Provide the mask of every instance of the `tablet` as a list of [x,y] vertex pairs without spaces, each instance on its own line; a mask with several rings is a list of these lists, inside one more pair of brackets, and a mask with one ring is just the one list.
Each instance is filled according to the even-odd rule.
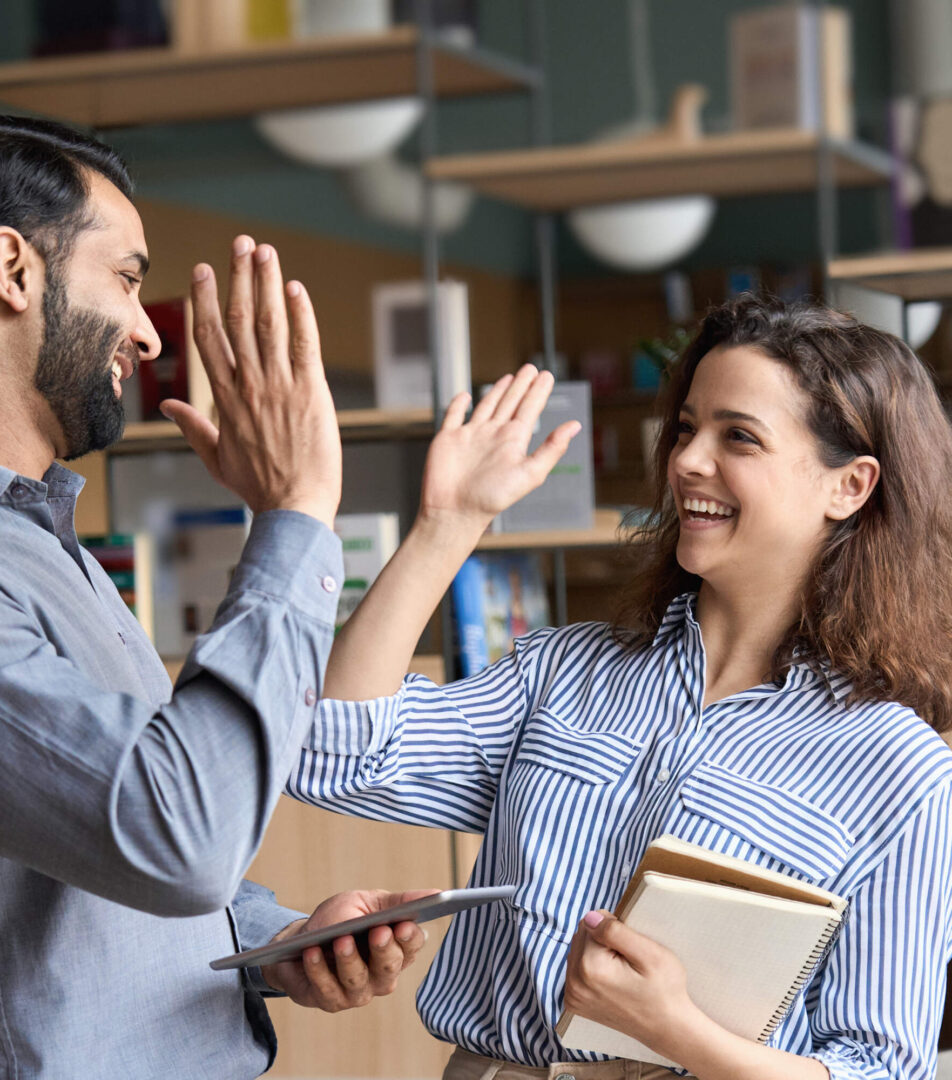
[[447,890],[349,920],[329,925],[316,930],[304,932],[275,943],[244,951],[211,961],[209,966],[216,971],[251,966],[258,966],[297,957],[308,947],[323,944],[339,937],[361,933],[379,925],[393,925],[405,921],[424,922],[497,900],[510,898],[516,891],[516,885]]

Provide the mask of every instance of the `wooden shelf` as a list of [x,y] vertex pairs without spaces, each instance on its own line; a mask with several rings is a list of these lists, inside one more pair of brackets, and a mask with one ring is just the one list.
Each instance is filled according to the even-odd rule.
[[906,301],[952,299],[952,248],[928,248],[902,252],[887,252],[866,256],[835,259],[829,265],[828,272],[831,280],[847,281],[869,288],[899,296]]
[[[383,33],[365,34],[258,43],[253,47],[200,54],[164,48],[123,51],[41,59],[0,65],[0,103],[96,128],[215,119],[248,115],[266,110],[343,103],[417,93],[416,59],[419,36],[414,26],[397,26]],[[536,84],[539,74],[525,65],[475,49],[464,49],[437,41],[433,46],[435,92],[442,97],[512,91]]]
[[[374,409],[340,410],[337,415],[342,440],[404,438],[430,438],[433,433],[433,413],[427,408],[409,409]],[[186,450],[190,448],[175,423],[167,421],[128,423],[121,441],[109,449],[110,454],[144,453],[155,449]]]
[[615,546],[620,540],[619,529],[622,519],[622,513],[615,509],[596,509],[592,529],[573,529],[484,534],[476,547],[481,550],[545,549]]
[[[590,204],[703,192],[718,197],[808,191],[819,183],[820,139],[813,133],[793,128],[713,135],[678,144],[666,143],[612,142],[433,158],[426,167],[432,179],[461,181],[488,195],[538,211],[557,211]],[[836,184],[846,186],[866,186],[888,181],[892,168],[891,157],[874,147],[852,143],[831,143]]]

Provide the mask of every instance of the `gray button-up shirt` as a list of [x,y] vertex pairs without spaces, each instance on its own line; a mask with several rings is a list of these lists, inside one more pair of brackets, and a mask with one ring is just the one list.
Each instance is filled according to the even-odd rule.
[[343,579],[339,541],[329,530],[305,515],[279,510],[259,515],[212,631],[199,638],[173,693],[162,663],[104,572],[76,541],[72,511],[83,480],[55,464],[40,483],[0,468],[0,750],[4,772],[0,803],[0,1077],[97,1080],[195,1078],[239,1080],[260,1075],[273,1057],[274,1039],[260,996],[260,975],[210,971],[209,959],[266,942],[299,914],[279,907],[267,890],[241,881],[310,724],[332,638],[337,592],[324,583]]

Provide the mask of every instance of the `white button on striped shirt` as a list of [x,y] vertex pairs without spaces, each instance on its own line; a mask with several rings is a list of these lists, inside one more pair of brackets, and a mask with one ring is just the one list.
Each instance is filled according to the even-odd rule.
[[583,624],[534,634],[518,641],[514,653],[474,678],[444,687],[410,675],[396,696],[364,703],[323,701],[288,791],[299,799],[361,817],[486,833],[471,884],[516,884],[514,899],[457,915],[417,997],[420,1014],[431,1033],[474,1052],[534,1066],[599,1057],[561,1048],[552,1030],[561,1010],[568,945],[581,918],[590,908],[613,908],[649,840],[666,832],[850,896],[851,916],[826,961],[771,1040],[771,1045],[821,1059],[834,1079],[933,1076],[946,963],[952,943],[952,753],[908,708],[890,702],[845,708],[846,685],[797,665],[781,686],[761,685],[701,709],[705,656],[690,596],[674,600],[652,645],[636,653],[623,651],[604,624]]

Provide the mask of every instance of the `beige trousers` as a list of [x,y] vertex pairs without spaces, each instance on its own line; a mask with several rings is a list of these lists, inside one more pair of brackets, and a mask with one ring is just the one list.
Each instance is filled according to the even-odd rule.
[[545,1068],[527,1067],[478,1055],[456,1047],[443,1073],[443,1080],[671,1080],[676,1075],[664,1067],[656,1065],[619,1059],[599,1062],[568,1062],[552,1064]]

